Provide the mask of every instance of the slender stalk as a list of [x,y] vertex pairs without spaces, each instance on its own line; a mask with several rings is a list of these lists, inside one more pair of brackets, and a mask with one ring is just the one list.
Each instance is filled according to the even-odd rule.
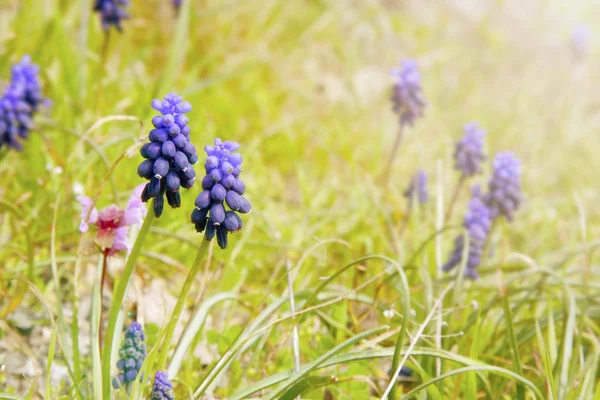
[[152,211],[154,207],[154,200],[153,200],[148,213],[141,227],[131,252],[126,262],[121,278],[116,286],[113,295],[105,337],[102,358],[102,378],[103,396],[104,400],[111,400],[111,385],[110,381],[111,361],[111,356],[118,316],[120,312],[122,303],[125,296],[128,285],[135,268],[136,262],[143,243],[155,218]]
[[[294,324],[293,331],[293,349],[295,365],[295,372],[298,373],[300,372],[300,361],[299,340],[298,329],[297,324]],[[290,311],[294,316],[295,312],[295,306],[293,286],[293,278],[291,272],[291,266],[289,260],[287,260],[286,265],[288,285],[288,290],[290,306]]]
[[171,317],[167,326],[162,346],[160,350],[159,357],[158,368],[162,370],[165,369],[170,345],[173,337],[174,331],[190,291],[207,252],[211,242],[203,239],[198,251],[196,258],[187,276]]
[[400,146],[404,132],[404,125],[405,124],[401,123],[395,139],[395,140],[390,157],[385,170],[384,171],[384,177],[383,181],[384,187],[388,185],[391,174],[391,170],[396,156]]
[[447,222],[450,218],[452,214],[453,209],[456,203],[463,185],[466,180],[466,176],[462,173],[461,176],[456,186],[454,191],[447,211],[444,218],[444,222]]
[[[100,300],[99,298],[100,306],[100,317],[103,311],[102,305],[103,301],[103,291],[105,280],[107,268],[108,250],[104,250],[102,254],[102,268],[100,286]],[[98,340],[99,347],[101,347],[103,337],[102,328],[101,324],[99,324]],[[100,319],[101,321],[101,316]]]

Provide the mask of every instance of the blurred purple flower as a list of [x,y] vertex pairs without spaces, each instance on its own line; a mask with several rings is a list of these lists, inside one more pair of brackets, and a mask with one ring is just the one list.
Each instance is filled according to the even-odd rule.
[[99,246],[101,250],[109,255],[113,255],[120,251],[129,250],[128,234],[130,226],[141,224],[146,214],[146,209],[140,198],[144,185],[140,185],[135,188],[128,202],[127,207],[123,210],[119,209],[117,205],[111,205],[99,211],[95,208],[92,208],[92,200],[86,196],[78,196],[77,199],[82,206],[81,217],[81,222],[79,228],[80,232],[87,232],[92,224],[96,229],[95,243]]
[[126,8],[129,4],[128,0],[95,0],[94,11],[98,12],[101,18],[102,28],[107,32],[110,28],[112,24],[118,31],[122,32],[121,20],[129,18],[129,16],[126,11]]
[[396,112],[400,118],[401,125],[407,124],[412,125],[416,119],[423,115],[423,110],[426,105],[426,102],[422,94],[420,79],[421,79],[416,61],[408,59],[406,59],[401,62],[401,68],[392,70],[392,75],[395,79],[391,98],[394,112]]
[[39,71],[39,67],[32,63],[29,56],[23,56],[21,62],[12,66],[11,80],[0,99],[0,149],[4,145],[20,150],[22,146],[18,139],[25,139],[29,137],[29,132],[33,127],[33,120],[34,114],[38,109],[40,104],[45,101],[41,93],[41,87],[38,75]]
[[122,343],[119,352],[119,359],[117,363],[118,375],[113,380],[113,387],[117,388],[125,386],[136,379],[146,357],[145,335],[141,324],[137,322],[133,322],[126,331],[125,338]]
[[514,220],[514,212],[519,208],[522,198],[520,180],[521,171],[519,159],[511,152],[501,152],[496,154],[493,164],[493,175],[488,184],[488,192],[484,195],[483,200],[489,208],[491,217],[493,219],[503,216],[509,221]]
[[174,400],[175,396],[172,388],[172,384],[169,378],[167,373],[162,371],[158,371],[155,375],[150,400]]
[[574,54],[576,58],[584,58],[587,54],[589,50],[590,44],[590,40],[592,33],[590,26],[586,24],[582,23],[578,23],[573,26],[571,34],[571,46]]
[[[463,226],[467,229],[469,240],[469,248],[467,254],[467,258],[465,271],[465,275],[473,279],[478,279],[478,274],[476,269],[480,264],[483,253],[489,232],[491,228],[491,220],[490,211],[484,202],[479,197],[475,196],[470,200],[468,211],[465,216]],[[454,248],[447,263],[443,267],[443,271],[450,271],[462,262],[462,255],[465,244],[465,236],[462,234],[456,238]]]
[[412,206],[413,199],[418,199],[419,204],[424,205],[428,200],[427,179],[427,175],[425,171],[420,168],[413,176],[411,180],[410,184],[406,191],[405,190],[404,195],[409,201],[409,206]]
[[482,168],[481,164],[486,158],[484,151],[484,139],[486,134],[485,130],[479,128],[477,123],[472,122],[465,125],[464,128],[465,135],[457,142],[454,154],[455,168],[456,170],[461,171],[464,177],[471,177],[481,172]]

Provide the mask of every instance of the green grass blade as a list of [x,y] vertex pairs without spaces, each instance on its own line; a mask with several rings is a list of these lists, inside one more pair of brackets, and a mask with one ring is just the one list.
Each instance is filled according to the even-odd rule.
[[46,391],[45,395],[47,399],[52,399],[51,376],[51,370],[54,359],[57,329],[53,327],[50,339],[47,359],[46,374]]
[[[505,318],[508,334],[508,339],[511,347],[511,351],[513,366],[515,373],[522,376],[523,372],[519,350],[514,330],[513,318],[508,297],[504,288],[503,293],[501,294]],[[517,398],[521,400],[525,400],[525,394],[524,389],[522,385],[518,383],[517,386]]]

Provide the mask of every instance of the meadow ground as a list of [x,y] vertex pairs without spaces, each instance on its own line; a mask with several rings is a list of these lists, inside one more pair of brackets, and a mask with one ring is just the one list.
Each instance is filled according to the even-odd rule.
[[[83,193],[97,200],[98,207],[125,205],[133,189],[143,181],[135,171],[141,159],[138,150],[152,127],[151,101],[173,91],[191,103],[191,140],[199,151],[198,176],[203,176],[203,147],[218,138],[240,142],[244,160],[244,180],[253,209],[224,251],[212,244],[191,289],[166,362],[178,398],[259,398],[354,399],[381,398],[388,394],[394,348],[399,347],[397,362],[412,369],[412,376],[400,378],[395,398],[444,399],[600,399],[600,271],[595,250],[600,242],[600,156],[600,107],[597,29],[581,49],[572,39],[574,26],[600,19],[600,6],[594,1],[358,1],[186,1],[177,17],[169,0],[133,1],[121,34],[112,28],[107,41],[90,1],[26,0],[0,3],[0,69],[3,80],[9,80],[10,66],[27,54],[39,65],[44,94],[52,103],[35,117],[36,127],[22,152],[0,150],[0,398],[128,398],[124,390],[108,393],[109,381],[99,366],[105,358],[96,344],[111,315],[111,301],[126,262],[123,252],[110,258],[101,314],[98,284],[99,256],[92,234],[79,233],[80,207],[74,197]],[[476,121],[487,130],[485,171],[467,183],[487,185],[495,152],[513,151],[521,161],[523,201],[512,224],[502,219],[493,230],[477,282],[441,272],[460,230],[470,193],[466,185],[447,224],[442,220],[458,178],[451,158],[464,123]],[[159,368],[165,328],[203,238],[188,220],[199,189],[182,190],[182,208],[168,208],[154,222],[142,246],[117,325],[113,354],[121,342],[120,328],[135,319],[144,325],[149,354],[143,369],[149,377]],[[391,170],[385,168],[399,123],[390,105],[391,69],[408,57],[418,60],[426,106],[424,116],[408,129]],[[404,191],[418,167],[428,172],[429,201],[410,212],[406,229],[400,230],[408,210]],[[147,398],[151,384],[144,381],[130,389],[130,398]],[[290,280],[297,314],[290,314]],[[112,356],[110,376],[116,374],[116,354]],[[390,174],[390,185],[381,183],[384,173]]]

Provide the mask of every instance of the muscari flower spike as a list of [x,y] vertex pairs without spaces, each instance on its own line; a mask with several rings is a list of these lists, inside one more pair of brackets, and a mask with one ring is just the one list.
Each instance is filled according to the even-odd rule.
[[420,168],[413,176],[411,180],[410,185],[404,193],[404,197],[408,198],[409,204],[411,207],[414,198],[418,199],[420,205],[422,205],[426,203],[428,199],[427,182],[427,175],[425,171]]
[[172,384],[169,378],[167,373],[162,371],[158,371],[155,375],[150,400],[175,400],[175,395],[172,389]]
[[[465,216],[463,226],[467,229],[469,240],[469,246],[465,270],[465,276],[475,280],[479,276],[476,270],[480,263],[491,226],[491,219],[490,210],[478,195],[474,192],[474,197],[470,200],[468,211]],[[443,267],[444,272],[450,271],[462,262],[462,256],[465,243],[465,237],[462,233],[455,240],[454,248],[447,263]]]
[[138,174],[150,181],[145,187],[141,197],[144,202],[154,197],[154,213],[157,218],[162,214],[165,195],[169,205],[174,208],[179,207],[181,202],[179,191],[180,187],[188,189],[192,187],[196,177],[196,173],[192,165],[198,161],[198,155],[194,146],[190,141],[190,127],[188,123],[188,117],[184,115],[193,109],[189,102],[182,102],[182,98],[173,94],[168,94],[163,101],[156,99],[152,102],[152,107],[163,114],[152,119],[155,128],[149,134],[149,143],[144,144],[140,150],[140,154],[146,159],[138,167]]
[[137,322],[133,322],[128,329],[119,351],[119,359],[117,363],[118,373],[117,377],[113,379],[113,388],[123,387],[132,382],[136,379],[146,356],[146,352],[145,337],[142,325]]
[[[214,146],[206,146],[205,151],[208,156],[205,165],[206,174],[202,180],[203,191],[197,196],[195,203],[196,207],[191,215],[191,221],[195,224],[196,232],[202,232],[206,230],[205,237],[208,241],[212,240],[216,234],[218,244],[223,250],[227,245],[227,236],[229,232],[239,231],[242,227],[242,221],[238,213],[248,213],[252,210],[248,200],[242,196],[245,191],[245,184],[239,177],[241,171],[242,155],[234,152],[240,148],[239,143],[227,141],[223,142],[219,139],[215,139]],[[229,207],[229,211],[225,209],[225,203]]]
[[472,122],[465,125],[464,128],[465,135],[457,142],[454,153],[455,169],[461,172],[464,177],[470,177],[475,175],[481,173],[482,169],[481,163],[487,158],[484,151],[484,139],[486,134],[485,130],[479,128],[477,123]]
[[420,82],[421,78],[416,61],[408,59],[401,61],[401,69],[392,69],[392,76],[396,79],[393,86],[391,98],[394,112],[396,112],[400,118],[401,125],[407,124],[412,125],[416,119],[422,116],[426,102],[423,96]]
[[488,184],[488,191],[482,198],[490,210],[491,217],[494,219],[503,216],[509,221],[514,220],[514,212],[519,208],[522,198],[520,180],[521,171],[519,159],[511,152],[501,152],[496,154],[493,164],[493,175]]
[[32,63],[29,56],[24,56],[20,63],[16,64],[12,67],[11,80],[0,99],[0,150],[3,145],[19,150],[23,148],[18,139],[27,139],[29,135],[29,131],[33,128],[33,118],[41,103],[45,101],[41,92],[41,87],[39,79],[39,67]]
[[96,0],[94,6],[94,10],[100,14],[102,27],[105,31],[109,30],[111,26],[115,26],[116,29],[121,32],[122,30],[121,20],[126,19],[130,16],[126,13],[126,8],[129,4],[129,0]]

